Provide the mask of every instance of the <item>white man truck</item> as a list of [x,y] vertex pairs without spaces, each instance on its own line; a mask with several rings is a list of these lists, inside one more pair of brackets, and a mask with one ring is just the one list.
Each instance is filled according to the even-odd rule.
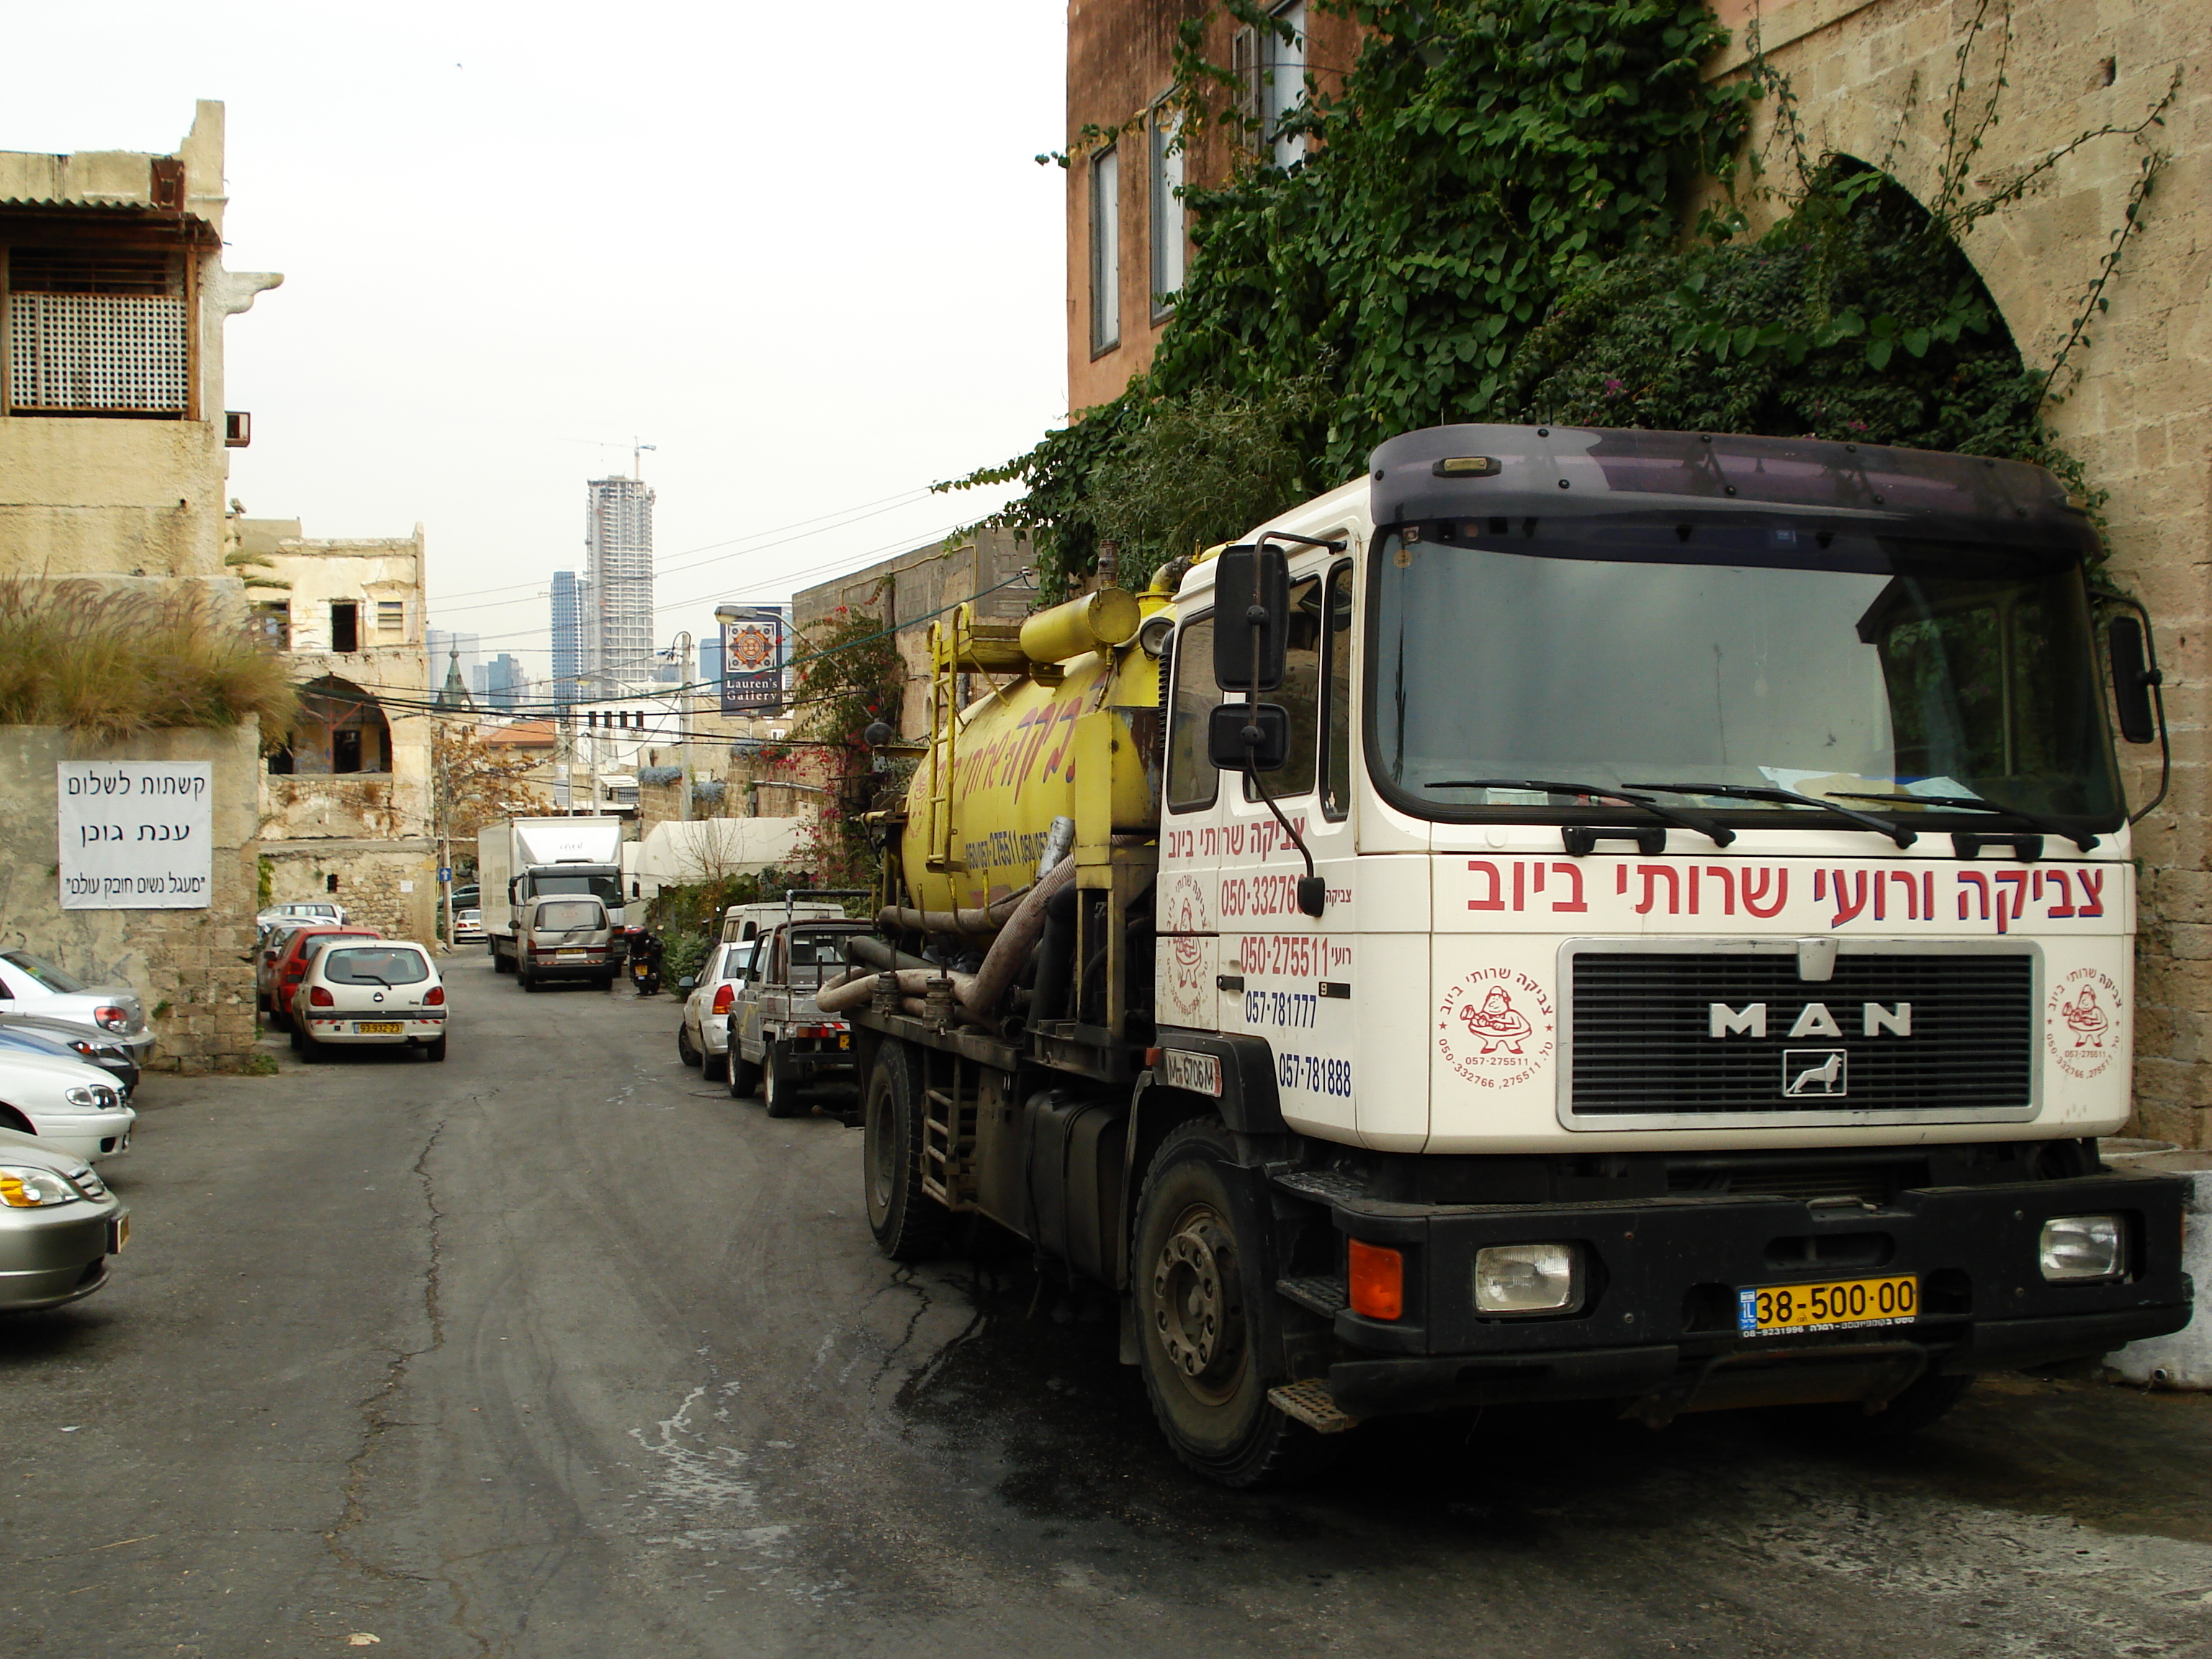
[[623,823],[611,817],[518,817],[486,827],[478,835],[478,872],[482,919],[488,948],[497,972],[514,972],[517,959],[516,919],[519,909],[538,897],[586,893],[604,901],[619,939],[624,924]]
[[2097,1145],[2130,1119],[2136,875],[2114,737],[2163,744],[2146,617],[2092,588],[2093,528],[2048,472],[2021,464],[1840,443],[1646,432],[1461,425],[1404,434],[1376,451],[1366,477],[1259,527],[1246,544],[1168,567],[1145,596],[1099,592],[1006,630],[960,614],[936,638],[933,728],[903,809],[884,822],[890,872],[878,937],[822,1003],[850,1003],[865,1103],[866,1211],[881,1248],[902,1259],[942,1247],[957,1213],[981,1212],[1115,1298],[1163,1431],[1188,1465],[1233,1485],[1280,1474],[1363,1419],[1498,1402],[1589,1399],[1655,1424],[1717,1407],[1793,1406],[1845,1437],[1910,1431],[1935,1419],[1979,1371],[2098,1354],[2187,1322],[2179,1182],[2106,1170]]

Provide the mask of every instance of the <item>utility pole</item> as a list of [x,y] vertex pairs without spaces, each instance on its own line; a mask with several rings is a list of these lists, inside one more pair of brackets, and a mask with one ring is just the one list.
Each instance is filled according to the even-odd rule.
[[692,821],[694,808],[693,780],[689,743],[691,686],[695,672],[696,641],[690,630],[682,630],[678,636],[681,642],[679,662],[680,678],[677,696],[677,732],[681,777],[679,817],[684,823]]
[[573,800],[572,778],[574,763],[576,741],[573,711],[570,705],[562,704],[556,718],[556,744],[555,766],[555,790],[556,803],[564,814],[571,811]]

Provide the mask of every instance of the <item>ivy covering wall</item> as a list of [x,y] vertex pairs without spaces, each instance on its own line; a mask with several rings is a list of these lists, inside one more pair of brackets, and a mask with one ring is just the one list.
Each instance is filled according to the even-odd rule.
[[[942,489],[1018,481],[1028,493],[988,521],[1030,536],[1048,598],[1093,568],[1101,541],[1117,542],[1123,583],[1357,475],[1373,446],[1401,430],[1451,422],[1547,422],[1816,436],[2033,459],[2081,481],[2039,418],[2052,375],[2027,365],[1954,234],[2001,198],[1966,199],[1969,162],[1997,111],[1967,97],[1967,67],[1991,0],[1970,23],[1948,110],[1942,194],[1931,211],[1888,179],[1876,158],[1808,155],[1801,140],[1770,175],[1755,176],[1742,157],[1754,100],[1773,98],[1794,135],[1787,84],[1766,70],[1715,83],[1699,70],[1728,37],[1699,0],[1321,0],[1372,31],[1336,96],[1309,90],[1306,161],[1287,171],[1259,161],[1232,76],[1205,55],[1207,19],[1184,27],[1175,94],[1188,143],[1210,134],[1250,157],[1221,188],[1187,191],[1197,252],[1149,374],[1015,459]],[[1739,207],[1755,192],[1778,199],[1778,222],[1753,237]],[[1226,0],[1222,9],[1247,27],[1278,27],[1253,0]]]

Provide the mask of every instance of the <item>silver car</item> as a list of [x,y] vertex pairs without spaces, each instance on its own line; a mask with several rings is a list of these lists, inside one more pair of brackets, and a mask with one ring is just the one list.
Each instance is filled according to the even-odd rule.
[[13,1131],[0,1129],[0,1311],[32,1311],[58,1307],[92,1294],[106,1282],[109,1258],[122,1250],[130,1235],[130,1214],[86,1162]]
[[135,1060],[143,1066],[155,1042],[137,995],[126,988],[90,986],[44,958],[22,950],[0,951],[0,1012],[32,1014],[89,1027],[104,1035],[102,1039],[130,1048]]

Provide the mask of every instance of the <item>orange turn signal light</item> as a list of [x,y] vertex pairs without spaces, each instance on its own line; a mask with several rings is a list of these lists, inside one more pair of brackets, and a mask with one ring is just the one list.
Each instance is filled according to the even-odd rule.
[[1351,1239],[1347,1241],[1349,1301],[1352,1311],[1360,1316],[1383,1321],[1399,1320],[1403,1311],[1403,1255],[1398,1250]]

